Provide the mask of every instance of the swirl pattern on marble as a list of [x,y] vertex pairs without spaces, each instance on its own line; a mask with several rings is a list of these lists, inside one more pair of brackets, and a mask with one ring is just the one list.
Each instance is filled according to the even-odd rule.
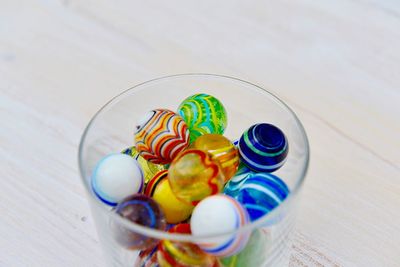
[[226,182],[234,175],[237,170],[239,163],[239,157],[238,150],[232,143],[232,142],[222,135],[218,134],[206,134],[199,137],[192,143],[190,147],[196,149],[202,150],[208,152],[214,160],[218,161],[221,166],[225,181]]
[[190,142],[195,141],[197,137],[208,133],[223,134],[227,126],[227,114],[225,109],[221,102],[216,98],[210,95],[206,94],[195,94],[185,99],[180,105],[178,109],[178,113],[182,116],[188,126],[190,133]]
[[182,118],[172,111],[165,109],[156,109],[151,111],[142,118],[136,127],[135,140],[136,144],[136,148],[141,156],[152,163],[159,164],[165,164],[169,163],[182,151],[188,147],[189,143],[189,131],[186,124]]
[[272,172],[282,167],[285,162],[288,152],[288,142],[285,135],[280,129],[273,125],[265,123],[260,123],[252,126],[244,132],[240,139],[238,148],[241,159],[250,169],[261,172]]
[[218,194],[222,190],[224,182],[224,176],[218,162],[212,159],[210,155],[205,151],[193,149],[188,149],[178,155],[171,164],[168,173],[168,177],[171,188],[177,198],[185,202],[193,205],[197,205],[199,201],[210,195]]
[[224,194],[231,196],[240,202],[246,209],[252,222],[267,214],[283,202],[290,192],[288,187],[281,179],[274,175],[269,173],[257,173],[244,169],[238,169],[242,172],[235,176],[225,185]]

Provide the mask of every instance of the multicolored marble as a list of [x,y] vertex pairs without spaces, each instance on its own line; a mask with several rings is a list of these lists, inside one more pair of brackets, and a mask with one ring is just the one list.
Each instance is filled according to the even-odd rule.
[[[249,218],[247,212],[237,200],[226,195],[219,194],[213,196],[207,197],[198,204],[193,211],[190,224],[193,235],[198,236],[216,235],[226,233],[237,230],[249,222]],[[207,243],[201,243],[197,244],[207,253],[219,257],[228,257],[237,254],[246,246],[250,233],[246,231],[231,235],[219,237],[210,237],[207,241]]]
[[218,161],[221,166],[225,181],[226,182],[236,173],[239,163],[239,155],[238,150],[227,138],[222,135],[218,134],[206,134],[199,137],[191,144],[190,148],[202,150],[207,152],[211,155],[212,159]]
[[260,123],[252,126],[244,132],[239,141],[239,153],[242,161],[252,170],[260,172],[273,172],[280,168],[285,162],[288,152],[288,142],[286,137],[280,129],[273,125],[265,123]]
[[180,105],[178,109],[178,113],[182,116],[188,126],[190,133],[190,140],[191,142],[195,141],[197,137],[208,133],[223,134],[227,126],[227,113],[224,107],[220,101],[216,98],[210,95],[206,94],[195,94],[185,99]]
[[144,182],[143,172],[135,159],[123,154],[110,154],[99,161],[94,170],[91,177],[91,187],[96,197],[102,202],[110,206],[115,206],[123,199],[128,196],[142,191]]
[[[150,228],[160,230],[165,230],[167,225],[166,222],[165,217],[161,208],[154,200],[149,197],[142,194],[136,194],[126,198],[115,207],[114,211],[122,217],[134,223]],[[115,221],[112,224],[115,240],[122,246],[129,249],[144,250],[156,245],[158,241],[145,235],[131,231],[121,224],[120,224]]]
[[135,137],[136,149],[143,158],[155,164],[168,164],[182,151],[188,147],[189,143],[189,131],[185,122],[181,117],[172,111],[165,109],[155,109],[146,114],[139,122],[136,127]]
[[[162,240],[158,247],[157,257],[160,267],[190,267],[194,266],[203,267],[214,267],[216,263],[216,258],[205,253],[196,245],[192,243],[167,240]],[[191,234],[189,224],[178,224],[169,230],[170,233]]]
[[166,165],[154,164],[146,160],[142,157],[141,157],[139,153],[134,146],[131,147],[126,149],[122,151],[122,153],[130,156],[136,160],[139,164],[143,172],[144,176],[144,180],[145,184],[158,172],[166,169]]
[[159,204],[163,211],[165,215],[166,221],[171,224],[179,223],[189,218],[193,210],[194,206],[186,203],[176,198],[171,189],[167,178],[168,174],[168,170],[162,170],[155,175],[148,183],[145,189],[145,195],[151,197]]
[[272,243],[271,238],[271,234],[265,230],[261,229],[256,229],[252,233],[248,242],[245,248],[241,252],[237,254],[220,260],[223,267],[239,267],[260,266],[264,266],[266,263],[268,252],[269,247],[270,248]]
[[252,222],[267,214],[283,202],[289,194],[289,189],[285,183],[281,179],[274,175],[269,173],[256,173],[250,171],[244,167],[225,185],[224,194],[231,196],[241,203],[246,209]]
[[185,202],[193,205],[197,205],[199,201],[210,195],[218,194],[222,190],[224,183],[224,177],[218,162],[214,161],[208,153],[201,150],[192,149],[188,149],[177,156],[171,164],[168,171],[168,175],[169,183],[173,192],[177,198]]

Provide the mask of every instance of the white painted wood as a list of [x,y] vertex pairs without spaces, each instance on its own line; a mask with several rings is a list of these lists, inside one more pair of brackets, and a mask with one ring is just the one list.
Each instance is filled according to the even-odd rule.
[[104,266],[93,224],[78,175],[76,157],[79,139],[85,125],[97,109],[110,98],[122,90],[143,81],[168,74],[192,72],[204,72],[225,74],[245,79],[270,89],[285,100],[301,118],[309,136],[312,151],[310,169],[304,189],[296,235],[290,266],[400,266],[400,104],[400,2],[395,0],[279,1],[175,1],[39,0],[35,1],[1,0],[0,5],[0,149],[2,182],[0,188],[0,266]]

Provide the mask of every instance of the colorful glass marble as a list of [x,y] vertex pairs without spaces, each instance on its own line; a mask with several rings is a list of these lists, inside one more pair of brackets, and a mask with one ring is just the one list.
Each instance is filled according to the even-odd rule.
[[[208,197],[201,201],[195,208],[192,214],[190,225],[191,225],[191,230],[194,236],[198,236],[217,235],[237,230],[249,222],[249,218],[247,212],[238,201],[226,195],[220,194]],[[224,235],[212,238],[208,238],[207,243],[199,243],[198,245],[207,253],[219,257],[226,257],[234,255],[240,252],[246,245],[249,238],[249,231],[243,231],[245,232],[236,233],[232,235]]]
[[190,133],[190,141],[192,142],[196,140],[196,138],[204,134],[209,133],[223,134],[227,125],[227,114],[225,109],[221,102],[216,98],[210,95],[206,94],[195,94],[185,99],[180,105],[178,109],[178,113],[182,116],[188,126]]
[[199,137],[191,144],[190,148],[202,150],[207,152],[211,155],[212,159],[218,161],[222,168],[222,171],[224,175],[225,182],[229,180],[236,172],[239,164],[239,156],[237,148],[225,137],[221,135],[217,134],[206,134]]
[[238,200],[246,209],[252,222],[267,214],[285,200],[289,193],[289,189],[285,183],[278,177],[269,173],[264,173],[246,172],[246,169],[238,169],[242,172],[232,178],[225,186],[224,193]]
[[139,153],[134,146],[131,147],[126,149],[122,151],[122,153],[130,156],[136,160],[139,164],[140,165],[144,175],[144,180],[145,184],[158,172],[166,169],[166,165],[154,164],[146,160],[142,157],[141,157]]
[[242,267],[257,266],[261,266],[265,265],[265,262],[268,254],[268,250],[271,246],[271,234],[267,231],[260,229],[256,229],[251,235],[249,240],[245,248],[241,252],[237,254],[220,260],[224,267]]
[[[157,253],[157,258],[159,263],[161,267],[190,267],[194,266],[199,267],[214,267],[216,263],[216,258],[209,255],[203,252],[197,245],[190,243],[186,242],[182,242],[167,240],[162,240],[159,245],[159,249]],[[169,230],[169,232],[174,233],[187,234],[191,234],[189,224],[178,224]]]
[[135,139],[136,145],[136,149],[143,158],[155,164],[165,164],[169,163],[182,151],[188,147],[189,143],[189,131],[185,122],[178,114],[166,109],[157,109],[149,112],[140,120],[136,127]]
[[114,206],[125,197],[142,191],[143,185],[144,184],[143,173],[137,161],[127,155],[121,154],[110,154],[99,161],[96,166],[91,177],[91,186],[96,197],[104,203],[110,206]]
[[192,149],[188,149],[177,156],[171,164],[168,171],[168,178],[172,191],[177,198],[187,203],[194,205],[206,197],[221,192],[224,182],[224,177],[218,162],[214,161],[208,153],[201,150]]
[[284,134],[280,129],[273,125],[265,123],[260,123],[252,126],[244,132],[239,141],[239,152],[241,159],[247,166],[253,170],[261,172],[272,172],[280,168],[285,162],[288,152],[288,143]]
[[156,174],[148,183],[145,189],[145,195],[151,197],[159,204],[163,211],[165,215],[167,222],[173,224],[181,222],[189,218],[191,214],[194,206],[193,206],[178,199],[176,197],[173,193],[170,187],[167,176],[168,176],[168,170],[163,170]]
[[[158,203],[149,197],[142,194],[136,194],[126,198],[115,207],[115,212],[122,217],[136,224],[137,224],[154,229],[161,230],[165,230],[167,224],[163,212]],[[122,246],[129,249],[147,249],[155,245],[159,241],[144,235],[131,231],[121,224],[114,222],[112,224],[115,238],[118,243]]]

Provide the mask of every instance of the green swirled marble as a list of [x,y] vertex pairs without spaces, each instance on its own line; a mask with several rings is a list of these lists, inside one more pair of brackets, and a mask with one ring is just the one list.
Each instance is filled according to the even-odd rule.
[[210,95],[206,94],[195,94],[185,99],[180,105],[177,111],[186,123],[189,129],[190,133],[190,142],[193,142],[198,137],[205,134],[210,133],[219,134],[223,134],[227,125],[227,114],[225,109],[221,102],[216,98]]

